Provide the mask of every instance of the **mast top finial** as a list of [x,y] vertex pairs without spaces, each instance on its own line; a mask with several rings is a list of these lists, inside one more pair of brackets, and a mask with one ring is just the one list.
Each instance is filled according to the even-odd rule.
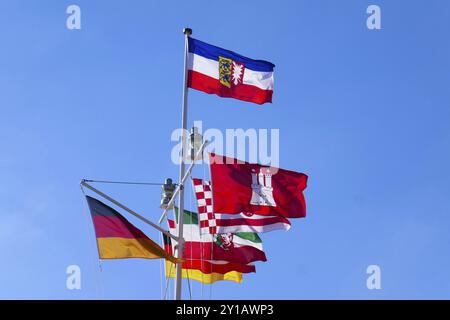
[[188,36],[190,36],[192,33],[192,29],[190,28],[184,28],[183,31],[184,34]]

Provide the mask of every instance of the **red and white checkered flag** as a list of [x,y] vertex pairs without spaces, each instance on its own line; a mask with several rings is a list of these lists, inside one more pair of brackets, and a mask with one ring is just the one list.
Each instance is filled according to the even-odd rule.
[[269,216],[257,215],[250,213],[224,214],[220,213],[215,213],[213,210],[213,203],[211,182],[200,179],[192,179],[195,193],[196,195],[199,214],[199,218],[200,234],[217,234],[230,233],[247,232],[260,233],[278,230],[290,230],[291,224],[288,219],[280,216]]
[[212,197],[211,182],[202,180],[194,178],[193,180],[194,191],[196,195],[199,214],[199,219],[200,233],[216,234],[217,232],[215,215],[213,211]]

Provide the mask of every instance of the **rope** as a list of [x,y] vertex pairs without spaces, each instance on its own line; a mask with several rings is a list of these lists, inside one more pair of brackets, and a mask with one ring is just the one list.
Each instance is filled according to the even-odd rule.
[[[211,254],[211,261],[214,261],[213,249],[214,245],[214,236],[212,236]],[[212,294],[211,292],[213,283],[211,283],[209,287],[210,289],[210,295],[209,300],[211,300],[211,296]],[[210,274],[212,274],[212,271],[213,265],[214,264],[210,263]]]
[[160,186],[164,185],[163,183],[149,182],[139,182],[121,181],[117,181],[101,180],[97,180],[83,179],[83,181],[88,182],[95,183],[114,184],[133,185],[141,185],[156,186]]
[[190,300],[192,300],[192,294],[190,277],[189,273],[189,269],[186,269],[188,284],[189,294]]
[[103,267],[102,260],[100,259],[98,259],[99,275],[100,293],[102,301],[103,300],[105,299],[104,294],[103,277],[102,278],[103,271]]
[[[93,252],[94,251],[90,250],[91,252],[92,262],[92,266],[94,271],[95,277],[95,284],[97,296],[98,297],[102,300],[104,299],[104,293],[101,274],[102,276],[102,261],[98,258],[96,256]],[[87,219],[85,219],[86,226],[86,230],[90,230],[86,233],[88,234],[88,239],[91,244],[92,240],[91,231],[90,225]],[[81,192],[82,192],[86,198],[86,194],[84,189],[82,185],[80,185]],[[96,272],[97,268],[98,266],[98,272]]]
[[169,288],[170,279],[171,279],[170,277],[174,263],[170,263],[170,267],[168,275],[170,276],[168,278],[167,276],[166,286],[164,294],[164,300],[166,300],[168,288]]
[[[203,253],[203,236],[201,232],[200,224],[200,220],[199,213],[197,213],[197,224],[198,230],[200,237],[200,252]],[[200,257],[201,274],[202,280],[200,286],[201,284],[201,296],[203,300],[203,292],[204,278],[203,268],[204,262],[202,253]],[[190,175],[191,180],[191,188],[192,192],[190,194],[190,201],[192,205],[192,195],[194,192],[195,200],[195,207],[198,207],[197,203],[197,199],[194,188],[192,186],[193,186],[192,175]],[[193,248],[191,246],[191,258],[192,256],[192,252]],[[191,239],[192,237],[192,233],[193,231],[191,227],[191,229]],[[192,215],[191,217],[191,225],[192,223]]]
[[[188,286],[189,290],[190,300],[192,300],[192,296],[193,296],[192,292],[191,283],[191,279],[189,275],[188,269],[187,268],[188,282]],[[193,220],[192,213],[192,192],[189,192],[189,197],[190,213],[191,211],[190,218],[190,224],[192,224],[192,218]],[[190,259],[191,257],[191,260],[193,255],[192,251],[193,249],[191,245]],[[190,237],[191,235],[190,239],[192,239],[192,228],[190,228],[191,232]],[[183,216],[184,218],[184,215]]]
[[211,283],[210,286],[210,291],[209,300],[212,300],[212,294],[213,284],[215,283]]
[[[163,264],[164,259],[159,259],[160,275],[160,299],[163,300],[163,285],[164,277],[162,269],[163,269],[162,262]],[[160,242],[162,245],[163,249],[165,249],[164,247],[164,243],[162,233],[159,233],[159,236]]]
[[[213,251],[214,243],[214,235],[212,235],[211,253],[211,261],[214,261]],[[207,180],[206,179],[206,167],[207,167],[204,163],[203,168],[203,181]],[[213,283],[212,282],[209,286],[210,291],[209,300],[211,300],[212,292],[211,294],[212,290]],[[213,265],[214,264],[210,263],[210,274],[212,274],[212,271]],[[212,184],[211,186],[211,192],[212,190]]]

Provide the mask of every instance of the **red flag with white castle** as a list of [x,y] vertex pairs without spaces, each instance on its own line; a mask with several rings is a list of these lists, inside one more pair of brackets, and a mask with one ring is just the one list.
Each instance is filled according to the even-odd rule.
[[243,212],[239,214],[227,214],[217,213],[213,211],[212,187],[210,181],[194,178],[192,179],[194,191],[196,196],[199,215],[199,220],[200,232],[203,234],[219,234],[228,233],[249,232],[260,233],[278,230],[290,230],[291,224],[287,218],[280,216],[270,216],[256,215],[252,213]]
[[289,218],[301,218],[306,216],[306,208],[305,199],[303,193],[307,185],[308,178],[305,174],[278,168],[249,163],[240,160],[210,153],[210,163],[213,199],[213,211],[228,214],[239,214],[243,212],[250,212],[257,215],[274,216],[274,215]]

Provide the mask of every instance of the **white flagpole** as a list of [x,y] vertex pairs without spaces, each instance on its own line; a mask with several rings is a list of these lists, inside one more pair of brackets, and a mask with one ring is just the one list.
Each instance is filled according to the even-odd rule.
[[[177,256],[178,258],[182,258],[182,254],[184,250],[183,225],[184,225],[184,188],[182,181],[185,175],[185,166],[184,159],[187,151],[185,147],[187,137],[186,136],[187,125],[188,89],[188,47],[189,37],[192,33],[192,29],[184,27],[183,32],[185,36],[185,46],[184,69],[183,103],[182,106],[182,146],[181,150],[180,173],[179,177],[180,183],[179,205],[178,222],[178,246],[176,250]],[[182,288],[182,264],[179,262],[176,266],[175,297],[176,300],[181,300]]]

